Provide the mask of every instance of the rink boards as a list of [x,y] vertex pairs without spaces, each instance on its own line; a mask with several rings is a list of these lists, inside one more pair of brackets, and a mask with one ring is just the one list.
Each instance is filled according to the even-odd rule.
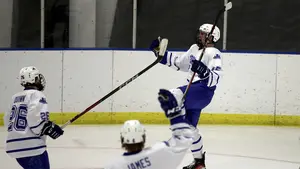
[[[39,68],[46,78],[47,84],[45,93],[47,97],[52,119],[61,123],[65,122],[77,114],[133,76],[154,61],[155,57],[151,51],[139,50],[133,51],[123,50],[38,50],[0,51],[0,112],[6,111],[12,95],[16,92],[22,90],[19,84],[18,74],[20,69],[25,66],[33,65]],[[265,125],[300,125],[300,91],[299,87],[300,81],[298,74],[297,67],[300,63],[300,56],[296,54],[250,53],[226,53],[222,54],[224,74],[212,102],[203,112],[200,124],[242,124]],[[169,123],[164,117],[157,101],[157,93],[160,88],[170,89],[186,84],[186,73],[176,71],[166,66],[158,64],[154,67],[110,97],[81,118],[75,123],[82,124],[111,124],[120,123],[128,119],[139,119],[145,123],[152,124]],[[178,54],[183,53],[177,50]],[[0,117],[4,116],[1,112]]]

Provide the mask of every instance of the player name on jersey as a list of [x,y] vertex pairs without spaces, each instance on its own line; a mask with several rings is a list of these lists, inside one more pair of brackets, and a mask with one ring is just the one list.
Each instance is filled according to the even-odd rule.
[[151,166],[151,163],[148,157],[144,157],[146,158],[143,158],[139,160],[134,162],[127,165],[128,167],[128,169],[143,169]]

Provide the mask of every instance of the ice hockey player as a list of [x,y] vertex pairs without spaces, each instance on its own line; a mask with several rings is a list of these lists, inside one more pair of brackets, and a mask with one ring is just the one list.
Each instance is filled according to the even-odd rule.
[[[215,28],[212,34],[209,38],[207,47],[205,52],[201,61],[198,61],[202,52],[206,37],[207,37],[213,26],[212,24],[202,24],[198,30],[196,43],[191,46],[186,52],[181,55],[177,55],[171,52],[166,51],[164,56],[160,63],[172,68],[178,71],[188,72],[187,82],[189,82],[194,71],[196,74],[183,103],[186,111],[186,117],[190,124],[195,128],[196,140],[191,147],[191,151],[193,155],[194,159],[193,163],[189,165],[184,167],[183,169],[205,169],[205,152],[203,152],[203,139],[201,135],[198,131],[197,126],[200,116],[202,110],[208,105],[209,105],[214,95],[215,90],[222,72],[222,67],[221,52],[214,46],[220,37],[220,31],[218,27]],[[151,42],[150,48],[154,53],[157,56],[158,49],[160,41],[160,37]],[[173,94],[182,96],[185,91],[187,86],[186,85],[170,90]]]
[[147,148],[144,148],[146,140],[146,134],[145,129],[141,123],[137,120],[132,120],[126,121],[121,129],[120,135],[122,148],[126,151],[120,159],[114,160],[114,162],[108,165],[105,169],[170,169],[176,169],[181,162],[189,148],[194,140],[194,135],[193,131],[190,126],[185,119],[185,110],[178,106],[178,101],[180,101],[180,96],[174,95],[169,91],[164,89],[160,89],[158,99],[162,108],[164,111],[166,116],[170,121],[171,126],[172,134],[171,138],[167,141],[158,142],[152,146]]
[[49,120],[49,115],[47,101],[45,95],[41,92],[45,89],[46,82],[44,77],[35,66],[31,66],[29,67],[25,67],[20,70],[20,78],[21,84],[24,88],[24,90],[13,95],[9,111],[5,113],[4,119],[4,123],[7,128],[6,149],[6,153],[13,158],[25,169],[50,169],[48,154],[46,148],[46,137],[47,135],[54,139],[55,139],[62,135],[64,131],[60,127]]

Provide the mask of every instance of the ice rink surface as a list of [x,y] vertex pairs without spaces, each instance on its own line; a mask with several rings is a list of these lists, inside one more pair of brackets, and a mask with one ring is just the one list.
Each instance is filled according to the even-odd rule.
[[[206,158],[207,169],[299,169],[300,165],[300,128],[286,127],[254,126],[220,126],[200,125],[199,128],[203,135]],[[121,156],[123,152],[120,146],[119,132],[121,125],[109,125],[83,126],[76,125],[65,128],[65,134],[57,140],[48,139],[48,152],[50,157],[51,169],[99,169],[109,162],[113,162],[117,157]],[[147,132],[147,146],[159,141],[167,140],[170,136],[169,125],[145,125]],[[7,156],[4,150],[5,135],[5,131],[2,126],[0,129],[0,137],[1,141],[0,146],[1,151],[0,156],[0,169],[20,169],[16,162],[11,158]],[[178,169],[192,161],[192,156],[189,151]]]

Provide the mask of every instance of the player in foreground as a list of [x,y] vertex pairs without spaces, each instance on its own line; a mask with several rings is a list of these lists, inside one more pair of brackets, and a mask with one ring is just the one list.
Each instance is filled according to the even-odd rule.
[[158,99],[162,108],[164,111],[166,116],[170,121],[172,133],[172,137],[167,141],[159,142],[148,148],[144,148],[146,140],[146,136],[145,129],[142,125],[138,120],[132,120],[126,121],[121,129],[121,142],[122,146],[126,151],[121,158],[115,161],[104,169],[167,169],[176,169],[181,162],[190,146],[191,146],[194,140],[194,132],[191,127],[187,122],[185,118],[185,109],[179,106],[180,96],[172,93],[167,90],[162,89],[159,91],[159,95]]
[[[208,40],[208,44],[205,52],[203,56],[201,61],[198,61],[202,52],[205,42],[205,38],[207,37],[213,26],[212,24],[204,24],[200,26],[197,35],[197,39],[196,44],[193,44],[185,53],[181,55],[177,55],[171,52],[166,51],[164,57],[160,63],[168,66],[178,71],[188,72],[187,82],[188,80],[188,83],[195,71],[196,75],[190,87],[183,104],[185,108],[186,113],[186,117],[189,123],[194,127],[194,131],[196,139],[193,143],[191,147],[191,151],[193,155],[194,159],[193,163],[189,165],[184,167],[183,169],[205,169],[205,153],[203,153],[203,140],[201,135],[198,131],[197,126],[200,116],[202,110],[208,105],[209,105],[214,95],[222,70],[222,66],[221,53],[215,46],[220,37],[220,31],[218,27],[215,27],[211,37]],[[186,85],[170,90],[170,92],[181,97],[182,98],[187,87]],[[161,38],[154,40],[150,46],[150,48],[155,54],[157,56],[160,39]]]
[[44,90],[46,82],[44,77],[37,68],[31,66],[29,67],[25,67],[20,70],[20,76],[21,84],[24,88],[24,90],[13,95],[10,107],[10,111],[6,112],[4,118],[4,124],[7,128],[6,149],[6,153],[10,156],[16,159],[17,162],[25,169],[50,169],[48,154],[46,148],[46,135],[50,136],[53,140],[62,135],[64,131],[60,127],[49,120],[49,115],[48,106],[45,95],[41,92]]

